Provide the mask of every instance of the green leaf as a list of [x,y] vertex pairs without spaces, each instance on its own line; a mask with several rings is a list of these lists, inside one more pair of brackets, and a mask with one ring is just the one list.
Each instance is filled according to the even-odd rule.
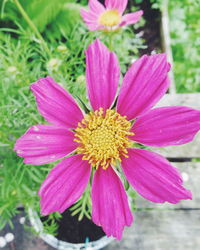
[[59,34],[62,35],[65,37],[71,36],[70,35],[74,28],[79,22],[81,20],[80,13],[80,5],[78,4],[67,3],[69,4],[65,4],[62,10],[58,15],[52,24],[51,23],[51,28],[53,28],[53,30],[57,30],[61,33]]
[[70,2],[70,0],[20,0],[20,2],[28,15],[41,33],[42,32],[45,30],[46,25],[50,23],[55,19],[58,14],[63,8],[63,7],[66,2]]

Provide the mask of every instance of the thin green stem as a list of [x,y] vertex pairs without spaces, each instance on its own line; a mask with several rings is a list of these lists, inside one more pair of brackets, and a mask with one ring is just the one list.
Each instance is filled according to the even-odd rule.
[[18,0],[14,0],[15,3],[17,7],[21,14],[35,34],[40,41],[41,44],[43,48],[48,55],[50,55],[50,51],[45,41],[35,25],[31,20],[24,9],[23,8],[19,1]]
[[113,49],[113,35],[111,31],[108,36],[109,36],[109,48],[111,52]]

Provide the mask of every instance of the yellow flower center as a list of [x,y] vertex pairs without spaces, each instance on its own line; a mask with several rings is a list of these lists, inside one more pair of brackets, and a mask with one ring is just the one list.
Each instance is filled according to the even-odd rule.
[[114,26],[118,25],[121,21],[121,16],[119,12],[117,11],[119,10],[108,10],[106,11],[100,15],[98,22],[100,25],[107,26],[111,27]]
[[77,153],[84,155],[82,159],[87,160],[91,165],[97,169],[100,165],[103,169],[107,169],[109,165],[116,165],[117,161],[121,161],[121,156],[127,157],[127,148],[131,147],[132,143],[127,136],[134,134],[130,132],[131,124],[126,118],[125,116],[121,116],[120,114],[113,110],[108,109],[104,112],[103,108],[99,109],[86,115],[82,121],[78,125],[75,131],[75,137],[74,141],[78,142]]

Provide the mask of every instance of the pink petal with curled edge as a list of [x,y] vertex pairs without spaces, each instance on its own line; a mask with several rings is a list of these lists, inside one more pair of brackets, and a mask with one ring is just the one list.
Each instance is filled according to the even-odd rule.
[[90,176],[91,168],[87,161],[83,161],[81,155],[74,155],[63,160],[51,170],[45,181],[43,183],[39,191],[39,195],[41,198],[41,212],[43,215],[47,215],[53,212],[57,211],[61,213],[69,207],[79,199],[84,191],[89,181]]
[[122,14],[125,10],[127,6],[128,2],[128,0],[105,0],[105,5],[107,9],[116,9]]
[[114,100],[119,82],[120,74],[119,64],[116,55],[108,50],[106,46],[97,39],[89,47],[86,52],[86,70],[87,86],[88,94],[92,108],[95,110],[99,109],[101,107],[107,110],[111,106]]
[[158,108],[154,109],[139,117],[135,122],[132,127],[131,131],[135,133],[130,138],[134,141],[147,145],[152,146],[156,146],[160,147],[172,145],[178,145],[186,143],[192,141],[195,135],[200,129],[200,111],[190,108],[182,106],[176,106],[172,107],[166,107]]
[[121,21],[120,26],[131,25],[129,24],[134,24],[139,21],[139,20],[143,14],[143,11],[141,10],[136,12],[128,14],[127,14],[122,17],[122,23]]
[[146,56],[146,55],[137,60],[130,68],[126,74],[123,81],[120,91],[117,106],[117,111],[122,115],[126,115],[128,120],[132,120],[154,106],[166,92],[169,86],[169,81],[167,77],[167,72],[169,71],[170,67],[166,60],[166,54],[158,54],[156,55]]
[[158,203],[169,202],[174,204],[178,202],[183,199],[192,199],[192,195],[190,191],[185,189],[182,185],[182,179],[179,173],[165,158],[160,155],[146,150],[140,149],[128,149],[129,158],[123,158],[121,164],[125,175],[128,181],[139,194],[148,200]]
[[83,118],[82,112],[75,101],[70,94],[66,91],[59,85],[50,77],[45,77],[47,78],[42,78],[36,82],[31,85],[31,89],[36,97],[38,108],[41,114],[47,121],[56,125],[60,125],[64,126],[68,128],[76,128],[78,122],[80,122]]
[[111,167],[107,168],[109,169],[104,170],[100,167],[95,173],[92,186],[92,219],[97,226],[101,226],[108,237],[111,236],[115,237],[119,240],[121,239],[123,231],[125,226],[131,226],[133,219],[128,203],[126,194],[123,186],[119,178]]
[[59,159],[67,155],[76,149],[77,143],[73,141],[74,139],[74,133],[65,128],[51,125],[35,125],[30,128],[26,133],[17,140],[14,149],[18,155],[25,158],[24,161],[27,164],[31,164],[38,165],[48,163]]

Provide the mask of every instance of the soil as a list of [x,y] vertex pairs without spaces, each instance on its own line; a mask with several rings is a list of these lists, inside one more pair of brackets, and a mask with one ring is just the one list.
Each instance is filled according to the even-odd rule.
[[[56,237],[60,240],[65,241],[71,243],[84,243],[90,241],[94,241],[99,239],[104,236],[105,236],[105,234],[99,226],[95,225],[92,221],[85,217],[80,221],[78,221],[78,216],[71,216],[71,210],[70,212],[68,208],[62,215],[62,219],[58,222],[58,233]],[[45,221],[48,217],[43,217],[41,221]]]
[[[143,0],[142,3],[138,4],[137,5],[140,9],[144,11],[143,18],[144,18],[146,22],[144,26],[137,30],[137,32],[141,32],[143,33],[142,37],[145,41],[145,46],[146,44],[148,48],[140,50],[140,55],[149,54],[150,54],[154,51],[159,52],[162,50],[161,33],[160,22],[161,24],[161,14],[160,10],[156,9],[152,9],[152,3],[148,0]],[[129,8],[131,4],[135,6],[134,1],[129,1]]]

